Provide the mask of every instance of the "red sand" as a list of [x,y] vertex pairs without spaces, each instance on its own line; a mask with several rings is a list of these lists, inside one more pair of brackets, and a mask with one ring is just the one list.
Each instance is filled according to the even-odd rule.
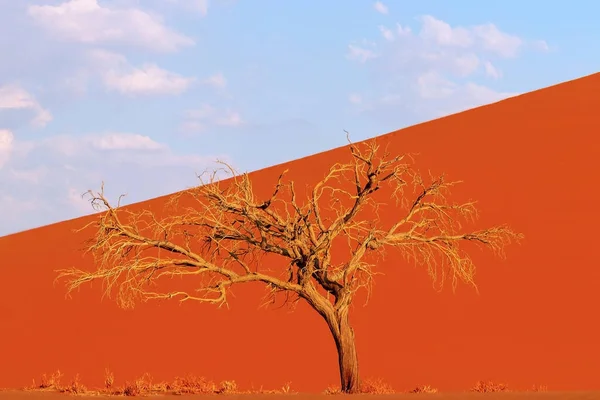
[[[424,383],[442,390],[466,390],[479,380],[507,382],[513,388],[529,389],[534,384],[548,385],[550,390],[600,390],[600,320],[598,316],[600,273],[596,235],[600,221],[600,166],[600,73],[590,76],[382,136],[377,140],[397,152],[420,152],[417,165],[465,182],[454,192],[458,198],[476,198],[481,215],[477,227],[508,223],[527,237],[521,246],[510,245],[506,262],[475,251],[479,295],[470,287],[460,286],[454,295],[449,286],[441,293],[434,291],[425,270],[404,264],[391,251],[381,268],[387,275],[378,277],[369,306],[356,305],[353,315],[362,376],[382,378],[398,390],[407,390]],[[86,236],[71,232],[91,219],[85,217],[0,238],[1,277],[0,282],[0,387],[19,387],[31,384],[31,379],[60,368],[67,379],[78,372],[84,384],[100,385],[106,366],[114,372],[118,382],[148,372],[159,380],[189,373],[217,380],[235,379],[241,387],[261,386],[276,388],[291,380],[293,390],[317,392],[338,381],[335,348],[325,324],[302,304],[296,311],[256,309],[264,292],[261,285],[239,288],[229,310],[200,304],[147,303],[132,311],[119,310],[113,302],[100,300],[98,284],[74,294],[73,300],[65,300],[63,285],[53,286],[54,269],[91,264],[79,251]],[[341,148],[256,172],[252,176],[259,193],[267,195],[277,174],[287,166],[299,186],[319,180],[330,164],[347,157],[347,149]],[[140,205],[160,210],[165,198],[158,198]]]

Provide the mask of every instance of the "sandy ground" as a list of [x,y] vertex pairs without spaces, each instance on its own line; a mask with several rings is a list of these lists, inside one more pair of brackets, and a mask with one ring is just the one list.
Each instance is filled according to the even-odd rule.
[[[426,394],[405,394],[383,395],[357,395],[353,397],[364,398],[398,400],[421,398],[436,400],[482,399],[491,400],[561,400],[565,399],[574,400],[600,400],[600,391],[596,392],[517,392],[495,393],[448,393]],[[296,400],[332,400],[338,397],[346,398],[346,396],[330,396],[314,394],[296,394],[294,395],[234,395],[220,396],[232,400],[236,399],[257,400],[276,400],[292,398]],[[0,400],[64,400],[71,396],[58,393],[42,392],[0,391]],[[174,397],[178,399],[193,399],[214,398],[216,395],[183,395],[179,396],[164,395],[158,396],[140,397],[146,399],[162,399],[166,397]],[[114,399],[116,396],[72,396],[75,399]]]

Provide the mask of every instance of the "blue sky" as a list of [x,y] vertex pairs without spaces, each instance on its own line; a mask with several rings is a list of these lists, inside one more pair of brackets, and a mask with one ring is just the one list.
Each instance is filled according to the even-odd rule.
[[555,2],[529,1],[477,2],[462,0],[428,1],[204,0],[0,0],[0,236],[90,213],[93,209],[79,196],[88,189],[98,189],[104,179],[108,196],[112,199],[125,192],[127,204],[185,189],[196,183],[195,174],[211,167],[216,158],[231,162],[239,171],[250,171],[345,144],[344,128],[355,141],[596,72],[600,54],[594,51],[600,28],[593,16],[600,12],[600,5],[586,1]]

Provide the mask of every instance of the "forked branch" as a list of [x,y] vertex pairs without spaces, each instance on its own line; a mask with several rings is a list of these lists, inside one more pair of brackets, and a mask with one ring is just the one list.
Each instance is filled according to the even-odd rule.
[[[271,293],[286,292],[305,299],[322,313],[348,306],[356,292],[362,288],[370,289],[374,275],[378,274],[373,256],[379,256],[387,248],[393,248],[408,259],[425,266],[435,282],[442,283],[449,274],[455,286],[459,280],[474,285],[475,265],[460,243],[473,242],[502,255],[505,246],[523,237],[506,226],[470,231],[463,229],[461,222],[475,220],[477,213],[474,202],[452,203],[447,198],[451,188],[459,182],[448,182],[443,175],[425,181],[409,162],[411,155],[382,154],[376,141],[350,145],[350,161],[334,163],[326,175],[302,196],[291,181],[286,179],[287,170],[282,172],[267,198],[258,199],[249,174],[238,174],[226,163],[217,171],[199,176],[200,186],[172,196],[169,205],[177,207],[163,219],[148,211],[135,212],[109,203],[105,197],[103,187],[99,193],[88,191],[94,208],[103,211],[93,224],[98,231],[87,249],[94,254],[97,268],[92,272],[74,268],[59,271],[59,277],[68,279],[68,292],[87,282],[100,279],[105,285],[105,295],[118,286],[118,303],[127,308],[139,300],[177,298],[181,301],[193,300],[226,305],[228,290],[233,284],[258,281],[266,284]],[[172,290],[159,291],[162,277],[191,276],[197,284],[196,291]],[[377,218],[382,202],[374,194],[381,189],[396,203],[385,219]],[[332,250],[338,241],[347,242],[349,252],[342,263],[332,263]],[[217,177],[223,170],[232,176],[228,181],[220,181]],[[268,262],[262,263],[264,255],[269,255]]]

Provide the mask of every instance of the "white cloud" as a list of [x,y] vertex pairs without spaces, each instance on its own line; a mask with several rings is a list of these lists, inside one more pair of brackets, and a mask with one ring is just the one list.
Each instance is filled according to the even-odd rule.
[[25,108],[35,108],[39,107],[39,106],[33,97],[28,92],[16,85],[7,85],[0,88],[0,108],[24,109]]
[[95,148],[103,150],[155,150],[162,149],[166,146],[153,140],[150,137],[138,134],[124,133],[109,133],[96,137],[91,137],[90,142]]
[[223,74],[219,72],[209,77],[202,82],[204,84],[218,89],[222,89],[226,87],[227,85],[227,81]]
[[170,52],[195,44],[191,38],[173,31],[165,26],[162,20],[158,17],[136,8],[112,8],[98,4],[98,0],[70,0],[56,5],[30,5],[27,10],[29,16],[43,28],[65,40],[91,44],[123,44],[142,47],[161,52]]
[[0,86],[0,109],[11,109],[15,110],[22,109],[28,109],[34,111],[35,115],[31,121],[34,126],[43,127],[47,125],[53,118],[51,113],[40,105],[34,96],[18,85],[14,84],[10,85]]
[[230,128],[242,126],[245,122],[238,112],[228,109],[220,110],[209,104],[202,104],[201,106],[195,109],[190,109],[185,112],[185,120],[182,126],[182,129],[187,132],[202,132],[212,127],[230,127]]
[[453,57],[454,66],[455,64],[457,74],[461,76],[466,76],[470,75],[478,69],[480,65],[480,61],[478,56],[472,53],[468,53],[462,54]]
[[420,75],[417,79],[417,83],[420,97],[424,99],[437,99],[446,98],[452,95],[456,91],[457,85],[450,81],[445,79],[436,72],[431,71]]
[[356,45],[350,44],[352,45],[348,45],[348,49],[347,58],[351,60],[356,60],[362,63],[364,63],[367,61],[378,57],[378,54],[372,50]]
[[513,92],[497,92],[485,86],[476,84],[471,82],[465,85],[465,89],[473,100],[473,107],[483,104],[487,104],[499,101],[507,98],[517,96],[521,93]]
[[421,25],[416,34],[409,28],[397,23],[394,30],[384,26],[377,27],[381,36],[380,42],[363,45],[351,45],[347,58],[359,63],[364,63],[369,60],[368,66],[371,70],[373,89],[380,93],[369,98],[361,98],[360,111],[367,113],[378,119],[389,118],[391,123],[398,124],[403,115],[409,115],[411,119],[401,123],[411,124],[493,102],[516,95],[516,93],[497,91],[477,81],[481,79],[498,79],[502,77],[501,71],[496,68],[494,59],[503,58],[508,59],[516,57],[530,43],[529,48],[544,49],[543,41],[527,41],[515,35],[506,33],[491,23],[469,26],[455,26],[429,15],[419,18]]
[[473,43],[472,34],[466,28],[458,27],[453,28],[447,23],[437,19],[429,15],[422,16],[422,28],[420,34],[423,39],[433,41],[439,45],[444,46],[470,47]]
[[[0,235],[76,217],[94,211],[80,195],[89,189],[99,189],[101,182],[105,181],[109,199],[115,201],[120,194],[129,193],[126,204],[175,192],[197,184],[196,174],[213,167],[215,158],[231,162],[226,155],[203,155],[178,153],[167,145],[142,134],[115,132],[56,136],[36,139],[26,142],[13,139],[12,135],[0,130],[0,162],[5,164],[0,170],[0,179],[4,190],[0,194]],[[8,148],[13,150],[9,158],[2,158]],[[16,150],[27,147],[27,152]]]
[[102,154],[99,152],[124,151],[143,153],[162,151],[168,150],[168,146],[162,143],[157,142],[148,136],[139,134],[122,132],[106,132],[104,133],[96,133],[77,136],[63,135],[57,135],[35,143],[38,148],[43,147],[65,156],[69,157],[82,156],[87,153]]
[[545,52],[550,50],[550,48],[547,42],[543,40],[535,40],[531,42],[531,46],[535,49]]
[[389,29],[384,26],[379,26],[379,29],[382,35],[385,39],[389,41],[393,41],[395,38],[393,32]]
[[404,27],[399,23],[396,24],[397,30],[397,34],[400,36],[404,36],[409,35],[413,32],[412,31],[410,27]]
[[[131,65],[123,55],[96,48],[88,53],[96,72],[100,75],[106,88],[127,95],[175,95],[180,94],[189,89],[198,80],[193,77],[186,77],[176,73],[165,70],[154,64],[147,63],[138,67]],[[220,90],[227,88],[227,78],[219,71],[198,83]]]
[[502,74],[490,61],[486,61],[484,64],[485,71],[486,75],[495,79],[497,79],[501,78]]
[[376,1],[374,4],[374,9],[378,12],[382,14],[388,14],[389,11],[387,6],[380,1]]
[[475,35],[482,43],[484,49],[504,57],[515,57],[523,44],[523,40],[517,36],[502,32],[493,24],[486,24],[473,27],[473,31]]
[[466,48],[475,46],[479,46],[483,49],[503,57],[515,57],[525,41],[517,36],[500,31],[495,25],[490,23],[486,24],[478,25],[469,28],[458,26],[453,28],[447,23],[429,15],[425,15],[421,19],[423,25],[419,35],[427,40],[432,41],[441,46],[452,46]]
[[47,125],[53,119],[52,114],[47,110],[41,108],[37,110],[38,112],[32,122],[33,125],[39,127],[43,127]]
[[0,129],[0,168],[2,168],[4,164],[8,161],[11,155],[13,148],[14,137],[13,133],[9,130],[5,129]]
[[431,118],[436,118],[441,117],[483,105],[493,103],[511,97],[519,95],[519,93],[505,92],[498,92],[488,87],[471,82],[464,84],[459,84],[448,79],[434,72],[429,72],[420,76],[418,80],[419,98],[415,100],[414,110]]
[[396,36],[403,37],[411,34],[411,27],[403,27],[401,24],[397,23],[395,32],[388,28],[382,25],[379,26],[380,32],[385,39],[390,42],[395,40]]
[[126,95],[174,95],[182,93],[190,87],[194,82],[196,78],[186,77],[163,69],[154,64],[145,64],[140,67],[135,67],[130,64],[124,56],[114,53],[102,50],[93,50],[89,54],[95,65],[96,70],[102,77],[104,84],[108,89],[113,90]]
[[[498,92],[488,87],[471,82],[461,85],[439,76],[426,76],[421,82],[422,98],[428,102],[432,102],[435,106],[428,110],[432,117],[440,117],[455,113],[483,105],[494,103],[501,100],[519,95],[521,93],[507,92]],[[423,107],[427,107],[427,102],[422,102],[419,106],[423,112]]]
[[104,77],[104,81],[107,87],[118,91],[124,94],[158,95],[167,94],[179,94],[185,91],[193,81],[193,79],[183,77],[160,68],[153,64],[147,64],[128,73],[123,73],[113,70],[106,73]]

